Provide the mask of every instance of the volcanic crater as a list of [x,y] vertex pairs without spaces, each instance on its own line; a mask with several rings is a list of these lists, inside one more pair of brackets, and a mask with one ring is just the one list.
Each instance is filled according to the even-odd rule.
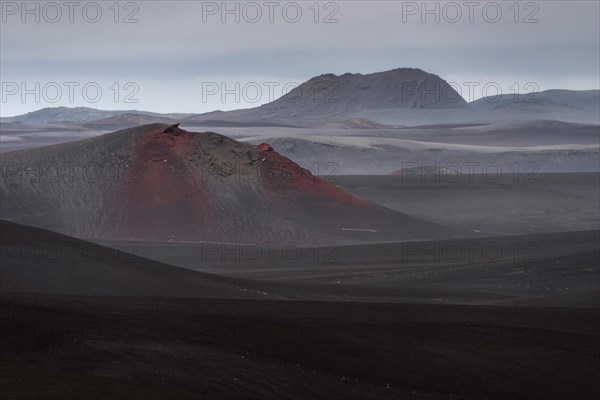
[[[275,151],[266,143],[255,146],[240,142],[214,132],[189,132],[176,125],[151,124],[116,132],[81,141],[3,154],[3,163],[11,165],[10,174],[3,174],[0,184],[1,198],[1,218],[86,239],[124,239],[170,241],[260,242],[270,240],[294,240],[304,243],[326,240],[387,240],[432,238],[449,233],[437,225],[380,206],[352,195],[316,176]],[[31,166],[53,165],[63,179],[32,179]],[[115,179],[87,179],[85,172],[91,167],[109,174]]]

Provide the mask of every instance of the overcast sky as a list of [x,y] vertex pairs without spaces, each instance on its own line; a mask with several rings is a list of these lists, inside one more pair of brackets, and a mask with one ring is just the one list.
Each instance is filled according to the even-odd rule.
[[16,115],[49,106],[83,106],[106,109],[139,109],[161,112],[204,112],[216,109],[226,110],[255,106],[273,100],[290,88],[316,75],[348,72],[369,73],[401,67],[420,68],[440,76],[459,88],[467,101],[482,97],[484,86],[492,96],[499,86],[505,93],[562,88],[579,89],[599,89],[600,14],[599,1],[482,2],[423,2],[381,1],[293,2],[261,1],[257,2],[149,1],[120,2],[116,8],[113,1],[29,2],[25,10],[22,2],[2,1],[1,46],[2,116]]

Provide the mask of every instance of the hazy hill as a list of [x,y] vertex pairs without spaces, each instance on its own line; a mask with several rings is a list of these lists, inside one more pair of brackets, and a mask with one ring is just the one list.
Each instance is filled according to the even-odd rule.
[[390,210],[353,196],[322,180],[276,152],[267,144],[249,145],[212,132],[188,132],[173,126],[154,124],[115,132],[85,140],[27,150],[4,153],[2,157],[6,170],[0,182],[0,217],[11,221],[52,230],[80,238],[108,238],[158,240],[250,242],[270,240],[287,240],[310,241],[346,239],[399,239],[436,237],[448,232],[437,225]]

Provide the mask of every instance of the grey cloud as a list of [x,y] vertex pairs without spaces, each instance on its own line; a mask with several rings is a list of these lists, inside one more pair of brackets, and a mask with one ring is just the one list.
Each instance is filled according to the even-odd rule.
[[[322,73],[372,72],[407,66],[418,67],[442,76],[483,76],[490,81],[501,75],[505,79],[527,76],[542,82],[563,81],[573,77],[597,89],[599,85],[599,4],[595,2],[536,2],[538,23],[528,24],[521,22],[531,10],[521,3],[517,24],[513,20],[515,16],[509,8],[512,2],[500,2],[504,16],[496,23],[488,22],[476,12],[473,24],[465,16],[456,24],[441,20],[437,24],[429,14],[427,23],[422,23],[420,13],[403,17],[403,9],[412,4],[420,7],[422,2],[360,1],[331,2],[320,3],[319,23],[314,23],[313,2],[298,2],[304,14],[299,23],[289,23],[276,12],[274,24],[264,19],[254,24],[243,21],[222,23],[218,14],[209,16],[204,24],[202,20],[202,7],[212,2],[184,2],[140,1],[134,17],[140,21],[132,24],[114,23],[112,13],[108,8],[113,2],[102,3],[103,17],[97,24],[88,23],[76,15],[74,24],[64,20],[53,23],[21,23],[18,15],[2,15],[7,20],[1,24],[1,81],[77,80],[90,79],[178,82],[182,88],[186,80],[217,76],[230,78],[256,76],[279,80],[306,79]],[[338,23],[322,24],[327,12],[336,11]],[[8,115],[15,105],[4,103],[1,115]],[[128,2],[121,2],[120,19],[134,9],[124,9]],[[450,3],[441,1],[437,8],[443,9]],[[432,10],[436,3],[430,2],[427,7]]]

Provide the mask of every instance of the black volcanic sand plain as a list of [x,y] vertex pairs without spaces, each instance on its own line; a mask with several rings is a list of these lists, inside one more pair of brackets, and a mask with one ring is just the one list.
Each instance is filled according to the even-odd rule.
[[303,248],[286,243],[257,247],[242,244],[133,242],[120,244],[127,251],[162,262],[203,272],[273,284],[259,289],[265,293],[294,298],[317,296],[322,299],[447,304],[458,304],[598,307],[600,300],[600,268],[599,231],[580,231],[574,232],[462,239],[458,240],[348,245],[329,244]]
[[600,173],[540,173],[532,170],[517,172],[505,170],[501,175],[479,173],[470,175],[451,176],[439,171],[410,172],[405,176],[333,176],[325,180],[357,196],[400,212],[410,211],[411,215],[441,224],[450,225],[468,230],[477,229],[486,236],[557,232],[597,229],[600,225]]
[[312,398],[379,399],[596,399],[599,393],[599,351],[600,328],[596,309],[526,308],[382,304],[189,299],[180,298],[28,296],[3,295],[0,304],[2,324],[1,358],[3,398],[28,399],[32,398],[201,399],[301,399]]
[[[598,308],[589,302],[597,291],[598,254],[592,250],[599,233],[591,231],[572,233],[566,237],[549,234],[543,240],[557,247],[546,248],[537,261],[525,260],[523,266],[513,262],[438,270],[424,266],[397,275],[401,281],[420,275],[425,281],[394,286],[393,273],[388,287],[343,285],[312,282],[271,282],[223,277],[174,267],[37,228],[2,222],[2,277],[0,350],[1,388],[5,398],[300,398],[319,398],[532,399],[594,398],[599,394],[598,377],[600,364]],[[461,300],[455,288],[444,292],[455,295],[454,302],[534,304],[538,307],[516,307],[388,303],[441,295],[435,292],[435,274],[443,282],[463,284]],[[568,283],[573,292],[540,295],[540,287],[500,294],[484,288],[485,283],[516,286],[530,278],[538,284]],[[387,248],[387,244],[344,247],[343,251],[358,265],[378,253],[381,260],[397,257],[398,248]],[[484,286],[482,291],[464,284],[469,281]],[[72,296],[83,292],[97,296]]]

